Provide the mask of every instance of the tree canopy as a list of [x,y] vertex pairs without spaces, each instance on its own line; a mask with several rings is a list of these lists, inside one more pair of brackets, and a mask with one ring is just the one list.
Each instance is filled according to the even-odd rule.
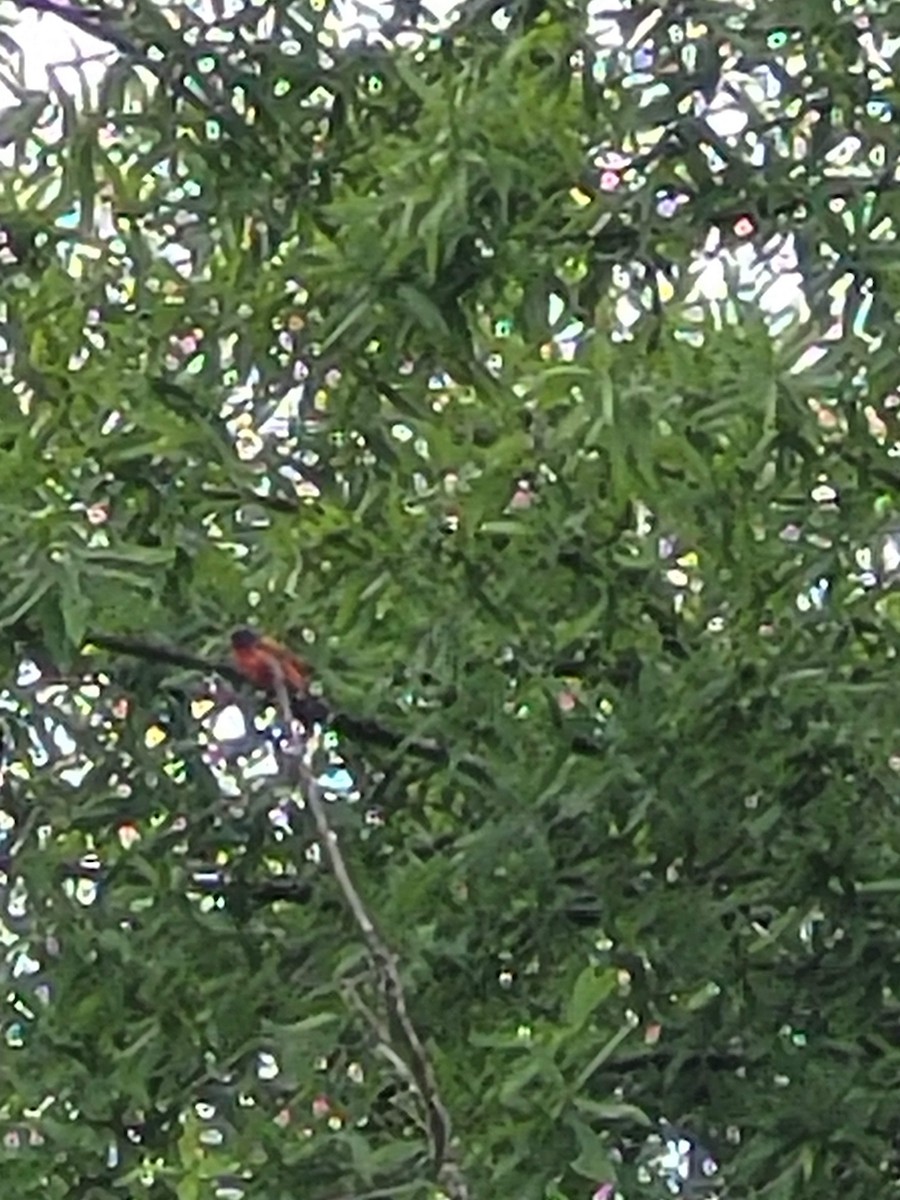
[[[900,899],[898,634],[897,83],[900,9],[886,1],[612,5],[466,0],[449,16],[404,0],[377,14],[304,0],[206,4],[21,0],[2,11],[0,245],[3,758],[0,839],[4,965],[0,1176],[10,1197],[223,1200],[510,1197],[518,1200],[719,1195],[809,1200],[900,1195]],[[328,718],[290,733],[282,700],[243,685],[228,657],[229,631],[245,624],[278,637],[311,662]],[[26,71],[29,37],[66,25],[81,49],[38,88]]]

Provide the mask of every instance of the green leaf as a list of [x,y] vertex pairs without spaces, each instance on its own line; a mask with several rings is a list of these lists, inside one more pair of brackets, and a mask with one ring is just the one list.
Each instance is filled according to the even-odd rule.
[[401,284],[397,289],[397,294],[411,315],[430,333],[445,336],[449,334],[449,329],[446,321],[441,311],[431,298],[420,289],[407,284]]
[[84,641],[88,626],[90,610],[90,602],[84,590],[82,580],[73,567],[67,566],[63,571],[60,583],[60,608],[64,632],[69,645],[76,650]]
[[344,335],[359,326],[363,327],[356,330],[353,340],[354,343],[359,343],[367,336],[371,327],[371,322],[366,322],[362,319],[370,314],[371,301],[367,289],[362,298],[340,317],[332,329],[325,334],[322,344],[322,353],[328,351],[340,341]]
[[571,1168],[579,1175],[592,1181],[595,1185],[601,1182],[616,1181],[616,1171],[606,1141],[593,1131],[589,1126],[573,1117],[569,1117],[567,1123],[576,1135],[579,1149],[578,1155],[571,1163]]
[[0,114],[0,148],[14,143],[21,144],[27,139],[42,116],[49,101],[49,93],[33,91],[22,93],[21,103],[17,107],[4,109]]
[[635,1105],[619,1102],[598,1102],[582,1096],[574,1098],[574,1105],[582,1112],[591,1117],[603,1122],[620,1121],[626,1121],[638,1124],[649,1128],[652,1124],[651,1120],[643,1110]]
[[54,585],[53,578],[41,570],[35,568],[29,570],[25,576],[0,599],[0,625],[7,626],[13,625],[26,615]]
[[611,968],[601,970],[589,965],[583,969],[577,978],[566,1009],[565,1021],[567,1026],[573,1030],[582,1028],[597,1007],[614,992],[617,985],[616,971]]

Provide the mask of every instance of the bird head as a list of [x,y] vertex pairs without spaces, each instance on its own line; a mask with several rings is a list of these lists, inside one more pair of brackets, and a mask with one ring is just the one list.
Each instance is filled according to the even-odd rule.
[[259,640],[259,635],[251,629],[246,627],[242,627],[235,630],[231,635],[231,644],[234,650],[248,650],[255,646]]

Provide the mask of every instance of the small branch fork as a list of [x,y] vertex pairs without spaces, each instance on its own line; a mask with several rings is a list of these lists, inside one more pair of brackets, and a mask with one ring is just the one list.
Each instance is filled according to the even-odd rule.
[[275,679],[276,696],[286,729],[290,731],[288,770],[298,784],[311,813],[333,876],[368,950],[380,980],[389,1012],[402,1034],[406,1052],[399,1051],[384,1024],[366,1009],[365,1015],[377,1034],[382,1050],[415,1093],[423,1111],[435,1176],[452,1200],[468,1200],[468,1188],[457,1164],[453,1147],[450,1115],[442,1099],[430,1057],[410,1016],[397,958],[379,932],[350,874],[335,833],[331,828],[322,791],[311,766],[314,742],[301,733],[293,716],[290,698],[281,673]]

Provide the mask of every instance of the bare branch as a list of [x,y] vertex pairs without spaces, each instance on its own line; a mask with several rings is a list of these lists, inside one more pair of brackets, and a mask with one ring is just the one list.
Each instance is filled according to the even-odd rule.
[[408,1055],[399,1054],[389,1037],[380,1036],[380,1042],[405,1064],[415,1084],[415,1090],[424,1109],[433,1165],[436,1176],[453,1200],[467,1200],[468,1189],[456,1163],[452,1148],[452,1129],[449,1113],[442,1099],[430,1057],[410,1016],[397,958],[379,931],[352,879],[335,834],[330,825],[323,796],[310,764],[314,740],[302,736],[293,718],[290,700],[283,677],[275,678],[275,690],[286,728],[290,730],[290,756],[286,763],[289,775],[293,774],[311,813],[332,873],[367,947],[383,985],[389,1010],[402,1033]]
[[346,1001],[359,1013],[374,1035],[378,1052],[391,1064],[397,1074],[412,1091],[418,1094],[416,1081],[404,1059],[396,1051],[391,1043],[390,1033],[386,1025],[363,999],[354,985],[348,981],[343,981],[341,991]]
[[204,672],[213,672],[223,676],[236,685],[246,682],[240,672],[230,663],[223,661],[214,661],[180,649],[172,644],[153,639],[131,637],[94,632],[85,637],[85,646],[91,645],[123,655]]

